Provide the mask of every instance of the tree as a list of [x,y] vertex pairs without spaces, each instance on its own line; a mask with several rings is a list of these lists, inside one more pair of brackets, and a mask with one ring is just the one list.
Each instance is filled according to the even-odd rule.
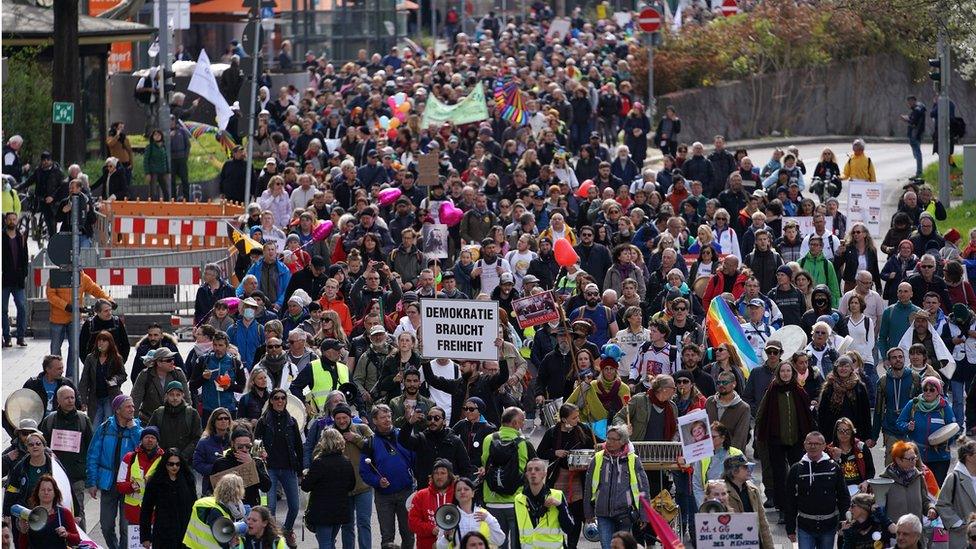
[[[79,35],[78,31],[79,11],[79,2],[71,0],[54,0],[53,8],[54,16],[54,33],[52,70],[53,78],[51,96],[53,100],[74,103],[77,115],[81,112],[80,98],[81,94],[81,65],[79,51]],[[62,163],[66,165],[75,162],[83,162],[85,151],[83,120],[81,116],[76,116],[75,122],[65,127],[65,157]],[[60,142],[61,129],[53,124],[50,129],[51,142]]]
[[[50,149],[52,143],[50,130],[52,113],[51,86],[52,81],[50,65],[39,60],[41,48],[25,48],[13,54],[7,61],[7,79],[4,86],[9,95],[2,111],[2,123],[6,136],[21,135],[25,140],[21,153],[24,160],[34,164],[42,151]],[[11,90],[30,90],[30,93],[19,93],[15,94]]]

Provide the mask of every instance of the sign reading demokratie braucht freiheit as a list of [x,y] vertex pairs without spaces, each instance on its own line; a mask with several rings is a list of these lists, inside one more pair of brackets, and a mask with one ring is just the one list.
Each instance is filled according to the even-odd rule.
[[498,360],[498,352],[495,342],[498,335],[499,314],[498,303],[494,301],[434,299],[421,299],[421,339],[424,358],[442,358],[456,360]]

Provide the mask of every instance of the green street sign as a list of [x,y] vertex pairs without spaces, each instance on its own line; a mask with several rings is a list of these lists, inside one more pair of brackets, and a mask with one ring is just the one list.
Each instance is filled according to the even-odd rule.
[[74,104],[70,102],[53,102],[53,123],[65,125],[73,124],[74,120]]

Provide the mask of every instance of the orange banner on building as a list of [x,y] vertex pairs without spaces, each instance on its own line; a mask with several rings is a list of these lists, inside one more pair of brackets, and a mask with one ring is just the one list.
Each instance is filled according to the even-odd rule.
[[[132,60],[132,42],[112,42],[108,60],[108,73],[113,74],[121,72],[131,72],[133,67]],[[96,16],[117,6],[121,0],[89,0],[89,15]]]

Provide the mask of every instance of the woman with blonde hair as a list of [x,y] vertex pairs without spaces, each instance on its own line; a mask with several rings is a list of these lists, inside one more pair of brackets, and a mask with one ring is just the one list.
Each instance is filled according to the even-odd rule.
[[723,208],[719,208],[716,212],[713,219],[713,226],[715,241],[719,252],[723,254],[730,254],[739,257],[743,257],[739,246],[738,235],[731,225],[731,217],[729,212]]
[[342,524],[348,523],[351,518],[351,499],[348,494],[356,486],[356,479],[352,464],[344,454],[346,442],[342,434],[335,429],[329,428],[323,431],[314,451],[314,456],[307,473],[301,482],[302,491],[309,492],[308,505],[305,514],[306,525],[314,531],[320,548],[334,548],[336,538]]
[[880,293],[882,289],[877,248],[865,224],[861,222],[853,222],[843,244],[845,252],[835,259],[835,265],[844,283],[844,292],[849,291],[855,287],[857,274],[862,271],[869,271],[874,282],[875,290]]
[[726,371],[730,372],[736,377],[736,386],[738,391],[743,391],[745,387],[744,368],[740,358],[735,348],[726,343],[723,343],[713,349],[712,354],[714,357],[714,361],[705,367],[705,371],[710,374],[717,384],[719,373]]

